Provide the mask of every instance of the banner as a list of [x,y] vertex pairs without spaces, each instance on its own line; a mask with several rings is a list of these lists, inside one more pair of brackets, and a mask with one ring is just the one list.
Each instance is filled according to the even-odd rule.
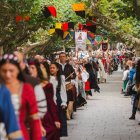
[[108,43],[102,43],[102,49],[103,51],[107,51],[108,47]]
[[77,52],[79,50],[84,50],[82,51],[86,50],[86,44],[87,36],[87,32],[79,31],[77,32],[75,32],[75,38],[76,48]]

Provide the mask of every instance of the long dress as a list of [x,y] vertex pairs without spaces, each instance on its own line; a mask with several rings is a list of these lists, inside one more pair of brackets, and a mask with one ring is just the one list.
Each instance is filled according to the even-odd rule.
[[[0,123],[4,123],[6,131],[6,133],[9,139],[13,140],[14,139],[19,140],[23,140],[21,132],[19,128],[19,125],[17,121],[13,107],[11,100],[9,91],[2,85],[0,85]],[[2,140],[1,136],[0,134],[0,139]]]
[[[18,115],[17,117],[19,121],[20,127],[21,128],[24,139],[25,140],[41,140],[42,137],[41,132],[40,121],[39,119],[37,105],[34,91],[31,85],[26,83],[23,83],[21,88],[21,92],[19,96],[19,99],[20,107],[18,111],[20,111],[17,113],[17,107],[15,106],[13,107],[16,109],[15,111],[17,114]],[[18,105],[17,104],[13,103],[13,105]],[[29,131],[28,129],[29,127]]]
[[45,129],[47,134],[46,137],[47,140],[60,140],[60,130],[56,128],[55,124],[56,120],[58,123],[59,119],[58,112],[56,104],[54,102],[53,97],[54,95],[52,83],[51,85],[50,83],[48,84],[44,87],[43,87],[45,94],[47,102],[47,112],[42,120],[42,123]]
[[61,76],[61,85],[59,93],[57,89],[58,85],[58,81],[57,80],[54,76],[50,76],[50,81],[53,85],[54,93],[54,101],[57,105],[60,119],[61,123],[60,137],[61,136],[67,136],[68,134],[67,129],[67,125],[66,110],[61,108],[63,107],[61,106],[67,106],[67,97],[65,83],[65,77],[63,76]]

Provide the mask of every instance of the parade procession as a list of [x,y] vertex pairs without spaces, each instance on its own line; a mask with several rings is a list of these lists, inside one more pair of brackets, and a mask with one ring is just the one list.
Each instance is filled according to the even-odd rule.
[[0,0],[0,140],[140,140],[140,0],[108,0]]

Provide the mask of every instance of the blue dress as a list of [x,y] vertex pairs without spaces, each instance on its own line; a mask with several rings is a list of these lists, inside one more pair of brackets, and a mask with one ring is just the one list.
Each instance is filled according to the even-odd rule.
[[[8,137],[12,140],[23,140],[20,129],[19,128],[16,118],[14,110],[12,104],[10,94],[8,90],[7,90],[5,86],[1,85],[0,86],[0,123],[4,123],[5,125],[6,132]],[[0,138],[1,140],[1,135]]]

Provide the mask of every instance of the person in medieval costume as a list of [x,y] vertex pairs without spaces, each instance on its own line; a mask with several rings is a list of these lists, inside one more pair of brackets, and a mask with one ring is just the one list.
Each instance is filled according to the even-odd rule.
[[102,57],[100,56],[98,56],[99,69],[98,74],[98,78],[101,83],[104,82],[106,82],[107,76],[106,72],[105,71],[104,66],[102,61]]
[[71,119],[72,118],[73,108],[75,112],[76,110],[76,94],[77,96],[75,84],[73,81],[74,79],[75,81],[76,75],[74,68],[67,62],[67,57],[65,53],[63,51],[62,54],[61,52],[59,56],[60,62],[60,68],[61,74],[65,76],[66,86],[67,93],[68,99],[67,115],[67,119]]

